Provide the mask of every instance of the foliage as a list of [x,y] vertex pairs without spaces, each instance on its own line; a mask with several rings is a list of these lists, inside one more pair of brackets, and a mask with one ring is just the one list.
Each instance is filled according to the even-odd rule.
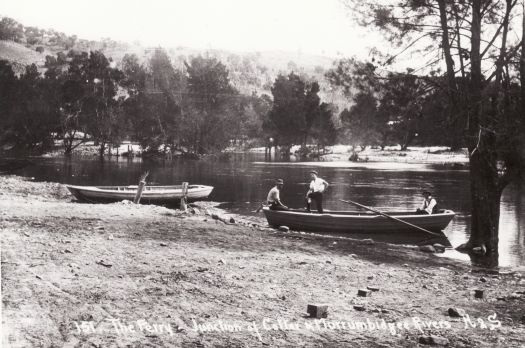
[[[463,135],[463,140],[469,149],[472,205],[471,225],[472,231],[468,242],[464,247],[468,249],[477,246],[486,246],[489,265],[493,266],[498,257],[498,238],[499,210],[501,193],[507,184],[518,176],[525,162],[523,150],[524,144],[521,135],[525,129],[524,115],[525,111],[525,22],[521,23],[521,37],[510,35],[516,14],[523,15],[523,9],[519,12],[516,0],[485,1],[481,0],[463,1],[450,1],[446,0],[428,1],[403,0],[394,3],[377,0],[357,1],[345,1],[362,24],[376,27],[395,46],[402,46],[398,54],[381,58],[384,65],[392,64],[398,56],[406,52],[419,55],[428,60],[416,69],[427,72],[427,76],[438,78],[430,81],[434,88],[434,96],[445,96],[446,118],[454,135]],[[436,107],[430,102],[430,110]]]
[[320,89],[317,82],[307,83],[298,75],[292,72],[288,76],[280,75],[275,81],[271,90],[273,95],[273,106],[268,116],[268,120],[263,125],[266,132],[275,138],[275,144],[289,147],[295,144],[305,145],[309,136],[313,136],[321,143],[325,143],[330,133],[335,127],[332,120],[332,109],[325,105],[321,109],[320,99],[318,95]]

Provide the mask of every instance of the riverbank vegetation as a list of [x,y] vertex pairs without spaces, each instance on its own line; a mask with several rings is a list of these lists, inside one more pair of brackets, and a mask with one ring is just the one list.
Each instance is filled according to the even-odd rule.
[[[293,145],[302,145],[301,156],[318,156],[326,145],[350,144],[356,147],[399,145],[404,149],[411,145],[445,145],[457,149],[464,145],[454,125],[447,122],[446,95],[435,89],[429,90],[429,83],[440,84],[439,76],[418,76],[411,72],[405,74],[389,72],[382,75],[376,64],[349,59],[338,60],[325,67],[317,66],[309,73],[290,60],[285,69],[270,73],[268,68],[251,60],[236,58],[233,54],[225,58],[208,54],[182,55],[176,56],[171,49],[155,48],[145,50],[145,58],[108,39],[96,43],[53,31],[24,26],[7,17],[0,19],[0,37],[2,44],[10,43],[0,58],[1,129],[0,142],[1,148],[36,153],[48,152],[58,145],[66,155],[85,142],[94,141],[101,156],[124,141],[140,144],[145,153],[188,153],[197,155],[222,151],[226,148],[248,148],[252,146],[276,147],[286,156]],[[40,54],[42,61],[25,65],[16,62],[13,45],[24,45],[24,56],[29,51]]]
[[[452,139],[452,144],[465,143],[469,154],[472,206],[472,226],[469,241],[460,248],[476,254],[489,266],[497,266],[500,208],[501,193],[508,183],[519,178],[524,167],[525,145],[522,137],[525,127],[525,3],[513,0],[497,1],[474,0],[467,2],[451,2],[440,0],[434,2],[409,0],[390,5],[377,0],[361,1],[349,0],[345,2],[352,13],[358,15],[361,24],[373,27],[384,34],[393,46],[400,47],[399,54],[380,57],[383,66],[390,66],[403,52],[421,57],[421,65],[412,67],[404,74],[379,73],[374,65],[358,65],[353,71],[365,71],[357,74],[357,79],[347,73],[348,69],[340,68],[334,76],[337,83],[357,89],[359,99],[355,106],[370,110],[370,115],[381,115],[381,105],[375,109],[374,100],[385,100],[388,106],[392,96],[402,91],[401,114],[406,111],[413,116],[424,112],[418,101],[430,98],[429,107],[441,109],[448,124],[453,126],[450,133],[438,133]],[[402,119],[408,129],[413,125],[409,116]],[[429,73],[424,76],[415,75],[416,71]]]

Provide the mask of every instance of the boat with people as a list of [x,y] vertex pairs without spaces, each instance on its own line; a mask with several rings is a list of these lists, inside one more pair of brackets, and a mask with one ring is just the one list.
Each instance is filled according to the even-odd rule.
[[[133,201],[137,195],[138,185],[122,186],[84,186],[66,185],[69,191],[79,200],[87,202],[113,202],[125,200]],[[142,191],[140,203],[155,203],[160,204],[179,203],[184,194],[182,185],[161,186],[149,185],[145,185]],[[187,201],[195,201],[201,199],[207,198],[211,193],[214,188],[212,186],[200,185],[188,185],[186,195]]]
[[358,212],[360,211],[334,211],[324,210],[323,214],[296,209],[282,210],[273,210],[268,207],[264,207],[263,211],[267,220],[269,225],[275,227],[286,226],[293,230],[301,231],[320,232],[346,232],[351,233],[390,232],[394,231],[399,232],[424,232],[425,230],[437,232],[442,231],[451,221],[454,217],[456,213],[451,210],[441,210],[434,214],[417,214],[413,211],[391,211],[383,213],[376,213],[372,211]]

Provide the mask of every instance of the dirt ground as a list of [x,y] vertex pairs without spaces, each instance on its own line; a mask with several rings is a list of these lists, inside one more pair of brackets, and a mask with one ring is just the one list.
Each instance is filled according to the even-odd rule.
[[[26,181],[19,177],[3,176],[0,180],[2,342],[4,347],[284,347],[417,347],[430,335],[435,336],[430,344],[445,344],[451,347],[525,347],[525,278],[522,270],[494,273],[474,270],[467,264],[442,258],[410,248],[363,240],[341,239],[296,233],[283,233],[265,227],[264,220],[236,217],[233,224],[214,219],[210,214],[225,214],[208,204],[200,203],[195,214],[159,207],[119,203],[100,205],[75,203],[64,187],[58,184]],[[307,304],[328,304],[328,317],[321,319],[306,318]],[[450,317],[449,307],[462,308],[467,314],[461,318]],[[357,296],[358,289],[376,288],[365,297]],[[484,299],[474,298],[475,289],[484,290]]]

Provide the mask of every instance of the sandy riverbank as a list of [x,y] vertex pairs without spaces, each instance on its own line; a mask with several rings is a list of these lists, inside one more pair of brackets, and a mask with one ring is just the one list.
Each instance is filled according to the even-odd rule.
[[[74,203],[65,188],[59,184],[30,182],[17,177],[0,177],[0,218],[2,257],[2,340],[5,347],[88,347],[127,346],[206,347],[303,346],[374,347],[417,346],[422,336],[435,335],[445,339],[450,347],[521,347],[524,343],[525,276],[517,272],[496,275],[474,272],[469,265],[437,257],[410,248],[366,241],[323,238],[304,234],[276,232],[263,226],[262,220],[236,219],[235,223],[228,225],[205,214],[219,211],[204,203],[195,215],[159,207],[119,203],[104,205]],[[322,320],[305,318],[307,304],[324,303],[329,306],[328,318]],[[463,308],[471,319],[450,317],[447,312],[450,307]],[[357,291],[368,286],[380,288],[369,297],[357,297]],[[474,299],[474,289],[484,289],[484,299]],[[355,329],[361,322],[368,326]]]
[[[399,146],[395,146],[385,147],[385,149],[375,148],[369,146],[356,152],[359,158],[358,162],[375,162],[421,164],[440,164],[453,166],[455,168],[466,168],[468,165],[468,157],[466,149],[455,151],[450,151],[449,148],[441,146],[425,147],[410,147],[405,150],[401,150]],[[336,145],[326,147],[327,154],[315,160],[331,162],[348,161],[354,152],[353,147],[346,145]],[[99,156],[99,149],[90,142],[80,146],[73,151],[73,156],[88,157]],[[120,145],[119,152],[116,148],[111,151],[113,155],[126,153],[129,145],[137,156],[141,154],[141,150],[138,144],[126,144]],[[63,150],[59,149],[42,155],[46,158],[63,157]],[[300,146],[294,146],[291,150],[291,159],[295,161],[302,160],[294,155],[295,151],[299,151]],[[260,153],[264,154],[266,148],[255,148],[245,151],[248,153]],[[233,149],[229,149],[225,152],[233,152],[240,153],[244,152]]]

